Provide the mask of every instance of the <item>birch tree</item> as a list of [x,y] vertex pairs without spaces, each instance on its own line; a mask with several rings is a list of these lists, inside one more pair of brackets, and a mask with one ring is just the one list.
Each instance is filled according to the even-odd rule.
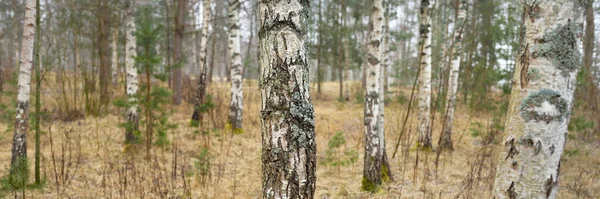
[[126,41],[125,52],[125,60],[127,88],[126,92],[130,106],[127,111],[127,118],[128,122],[131,126],[128,128],[126,128],[126,143],[132,143],[135,141],[135,137],[134,132],[137,130],[138,126],[139,119],[137,101],[138,81],[138,77],[137,70],[135,67],[135,57],[137,56],[136,45],[135,7],[135,0],[127,0],[125,4],[126,13],[125,22],[126,27],[125,32]]
[[581,64],[579,46],[583,8],[578,0],[538,0],[526,2],[524,9],[520,51],[517,55],[517,63],[512,83],[512,90],[506,125],[506,132],[503,149],[498,156],[498,165],[493,192],[494,197],[498,199],[509,198],[556,198],[558,187],[558,180],[561,156],[565,145],[568,123],[570,118],[576,79],[576,75]]
[[243,99],[242,80],[243,82],[242,73],[242,60],[240,52],[240,36],[239,32],[240,24],[239,18],[240,4],[240,0],[229,0],[229,46],[231,69],[230,76],[231,74],[231,98],[229,114],[229,121],[234,131],[241,131],[242,127]]
[[17,103],[12,151],[11,166],[10,174],[14,174],[17,172],[27,172],[28,168],[24,167],[27,165],[27,142],[28,120],[29,112],[28,112],[30,93],[31,75],[31,71],[33,60],[34,50],[35,30],[36,26],[35,21],[36,12],[35,8],[36,4],[36,0],[27,0],[25,3],[25,13],[23,31],[23,37],[21,49],[21,54],[19,64],[18,86]]
[[383,32],[385,27],[384,20],[384,10],[382,0],[374,0],[369,22],[370,26],[368,45],[368,53],[366,69],[366,91],[365,96],[364,119],[365,129],[364,133],[365,141],[364,166],[362,183],[361,188],[362,190],[374,192],[378,190],[382,182],[390,180],[391,172],[386,153],[383,127],[383,99],[382,74],[383,70],[382,63],[382,57],[384,48],[383,39]]
[[116,86],[118,82],[117,71],[118,73],[118,28],[113,28],[112,31],[111,36],[112,40],[111,45],[111,77],[113,86]]
[[419,147],[427,149],[432,147],[431,136],[430,108],[431,100],[431,41],[432,37],[430,23],[431,22],[430,17],[433,1],[427,0],[421,0],[420,19],[420,61],[418,83],[419,83],[418,104],[418,126],[417,126],[419,135],[418,140]]
[[309,94],[309,76],[307,40],[307,26],[310,9],[310,1],[302,0],[287,0],[285,1],[260,1],[260,56],[261,76],[260,80],[261,96],[262,165],[262,184],[263,198],[314,198],[316,171],[315,119],[312,101]]
[[453,145],[451,137],[454,114],[456,102],[456,97],[458,85],[459,68],[460,68],[462,48],[462,35],[466,18],[467,0],[460,0],[458,4],[457,11],[454,34],[453,42],[453,46],[451,46],[450,54],[452,55],[452,60],[450,63],[450,68],[449,72],[447,98],[446,109],[446,113],[442,133],[439,142],[439,147],[446,149],[453,150]]
[[200,69],[200,74],[198,80],[198,85],[197,89],[194,109],[192,117],[192,123],[198,124],[202,120],[202,116],[200,108],[204,102],[204,98],[206,93],[207,81],[207,74],[208,70],[206,58],[207,56],[207,46],[209,27],[211,15],[210,0],[204,0],[203,7],[203,25],[201,35],[199,56],[200,62],[199,61]]

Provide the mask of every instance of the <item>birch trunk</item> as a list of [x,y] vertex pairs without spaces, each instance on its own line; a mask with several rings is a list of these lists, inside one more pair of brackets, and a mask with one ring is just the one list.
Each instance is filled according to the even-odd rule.
[[118,70],[118,45],[117,47],[118,41],[118,30],[117,28],[113,28],[111,36],[112,37],[111,50],[111,77],[113,86],[117,87],[116,86],[118,82],[118,78],[117,74]]
[[204,103],[204,99],[206,91],[207,81],[207,76],[208,70],[206,58],[207,56],[207,47],[209,27],[211,15],[210,0],[204,0],[203,5],[203,25],[201,34],[200,47],[200,53],[199,51],[200,56],[199,60],[200,70],[200,74],[198,80],[198,85],[196,95],[194,111],[192,117],[192,121],[196,123],[200,122],[202,119],[202,115],[200,112],[200,106]]
[[498,165],[493,192],[494,197],[498,199],[508,198],[512,199],[519,198],[556,198],[558,187],[558,180],[561,156],[565,145],[568,123],[570,119],[577,72],[581,64],[579,47],[583,8],[580,3],[575,0],[537,0],[526,4],[523,16],[524,23],[521,38],[521,47],[514,73],[512,91],[506,124],[506,135],[503,149],[498,156]]
[[240,36],[239,32],[240,24],[239,20],[240,2],[239,0],[229,0],[229,47],[231,66],[231,73],[230,71],[232,85],[231,90],[231,98],[229,114],[229,121],[234,131],[241,131],[242,127],[243,99],[242,80],[243,82],[242,71],[242,60],[240,52]]
[[430,25],[431,21],[430,18],[433,2],[429,0],[421,0],[420,19],[420,67],[420,71],[418,79],[419,85],[418,102],[418,134],[419,132],[418,144],[420,148],[428,149],[432,147],[430,123],[431,86],[431,41],[432,37]]
[[370,18],[369,42],[367,46],[368,52],[368,56],[366,68],[366,87],[364,116],[365,132],[364,130],[365,142],[364,167],[361,189],[367,191],[376,192],[384,181],[390,180],[391,172],[387,158],[385,146],[383,119],[383,99],[382,74],[383,70],[382,63],[382,56],[384,48],[383,39],[383,32],[385,27],[384,20],[384,10],[382,0],[374,0]]
[[125,6],[126,6],[125,31],[126,42],[125,51],[125,58],[126,78],[127,84],[126,88],[126,92],[130,106],[127,111],[127,119],[131,126],[131,127],[126,129],[126,143],[135,143],[135,137],[134,133],[138,128],[139,119],[137,101],[138,81],[138,77],[137,70],[135,67],[135,57],[137,56],[136,45],[136,41],[135,10],[135,0],[127,0]]
[[439,142],[439,146],[444,149],[453,150],[453,145],[451,136],[452,132],[452,127],[456,102],[456,97],[458,85],[458,81],[460,65],[461,61],[462,45],[462,35],[466,18],[467,0],[460,0],[457,10],[457,15],[455,25],[453,46],[451,46],[452,61],[450,63],[450,68],[449,72],[447,96],[446,111],[442,133]]
[[309,1],[301,0],[289,0],[285,1],[260,1],[260,54],[261,76],[260,80],[261,98],[262,166],[262,184],[263,198],[314,198],[316,170],[315,116],[312,103],[309,93],[309,77],[308,56],[306,39],[308,30],[307,26],[310,9]]
[[23,37],[21,49],[21,55],[19,63],[18,88],[17,102],[14,132],[11,163],[11,174],[21,169],[29,170],[27,168],[20,168],[27,159],[27,148],[28,112],[30,93],[31,71],[33,60],[34,41],[36,32],[35,18],[36,14],[35,10],[36,2],[35,0],[27,0],[25,3],[25,14],[23,30]]

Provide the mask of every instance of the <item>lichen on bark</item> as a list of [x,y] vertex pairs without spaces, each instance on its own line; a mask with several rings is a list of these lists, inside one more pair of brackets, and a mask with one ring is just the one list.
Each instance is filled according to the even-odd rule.
[[260,82],[261,98],[262,165],[262,184],[263,198],[314,198],[316,171],[316,160],[315,125],[314,112],[309,92],[309,85],[306,37],[307,32],[306,27],[308,16],[309,2],[304,0],[276,1],[260,1],[261,28],[259,33],[261,74]]
[[573,47],[577,45],[577,40],[578,36],[575,34],[578,32],[579,28],[576,23],[570,21],[566,24],[558,27],[544,34],[543,39],[537,41],[540,43],[535,47],[536,51],[533,52],[534,55],[538,55],[552,60],[555,66],[562,71],[562,75],[565,76],[577,69],[581,64],[580,54],[577,48]]
[[520,106],[520,113],[525,121],[530,121],[532,120],[537,122],[542,121],[548,122],[553,121],[562,121],[564,117],[568,112],[568,107],[567,103],[561,96],[558,92],[548,89],[541,89],[540,91],[534,92],[530,94],[525,98]]

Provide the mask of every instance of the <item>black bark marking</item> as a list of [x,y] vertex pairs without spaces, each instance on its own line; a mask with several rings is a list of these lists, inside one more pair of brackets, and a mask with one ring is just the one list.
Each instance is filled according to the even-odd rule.
[[506,160],[508,160],[510,158],[514,158],[514,156],[516,156],[519,152],[514,142],[514,138],[511,139],[511,140],[506,143],[506,145],[510,145],[508,153],[505,159]]
[[519,61],[521,66],[520,77],[520,85],[522,89],[525,89],[528,85],[530,79],[528,74],[530,62],[529,64],[529,45],[527,44],[524,49],[520,57],[519,56]]
[[515,199],[517,198],[517,194],[515,190],[515,184],[516,183],[512,182],[511,183],[507,191],[507,192],[509,199]]

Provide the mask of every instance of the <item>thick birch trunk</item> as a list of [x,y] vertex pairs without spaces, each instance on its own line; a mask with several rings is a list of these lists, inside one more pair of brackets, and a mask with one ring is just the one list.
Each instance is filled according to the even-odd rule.
[[[27,160],[27,142],[28,120],[28,110],[30,94],[31,71],[33,60],[33,55],[35,35],[36,34],[35,29],[36,27],[35,22],[36,10],[35,12],[36,0],[27,0],[25,3],[25,14],[23,30],[23,37],[21,49],[21,55],[19,63],[18,88],[17,102],[14,132],[11,163],[11,173],[16,172],[20,169],[22,163]],[[29,168],[22,168],[26,170]]]
[[198,85],[196,95],[194,111],[192,117],[192,121],[196,123],[200,122],[202,119],[202,115],[200,112],[200,108],[204,101],[204,97],[206,92],[207,80],[207,73],[212,72],[208,70],[206,58],[207,56],[207,47],[209,27],[211,15],[210,0],[205,0],[203,4],[203,25],[201,34],[200,47],[199,57],[200,73],[198,80]]
[[289,0],[285,1],[260,1],[260,54],[261,76],[260,80],[261,96],[261,108],[262,154],[262,184],[263,198],[313,198],[315,189],[316,169],[315,118],[312,102],[309,93],[309,76],[307,44],[306,42],[308,17],[310,10],[309,1],[299,0]]
[[503,149],[498,156],[498,165],[493,192],[494,197],[498,199],[508,198],[512,199],[519,198],[556,198],[558,187],[558,180],[561,156],[565,145],[568,123],[570,119],[577,72],[581,64],[579,45],[583,9],[580,3],[575,0],[538,0],[533,3],[527,3],[523,15],[524,23],[521,38],[521,47],[514,73],[512,91],[506,124],[506,135]]
[[457,16],[455,24],[454,37],[453,45],[450,51],[452,55],[452,60],[450,63],[450,68],[449,72],[447,97],[446,110],[446,114],[444,122],[443,130],[439,142],[440,147],[449,150],[453,150],[453,145],[451,137],[454,114],[456,102],[456,97],[458,85],[459,68],[460,68],[462,48],[462,35],[466,17],[467,1],[465,0],[460,0],[457,10]]
[[384,48],[383,40],[384,22],[384,10],[382,0],[374,0],[370,20],[369,42],[367,46],[368,50],[368,58],[366,68],[366,88],[364,113],[365,135],[365,147],[363,176],[361,189],[373,192],[379,190],[381,184],[385,181],[390,180],[391,174],[385,149],[385,145],[383,119],[383,81],[382,74],[383,70],[382,63],[382,56]]
[[135,0],[129,0],[126,2],[125,35],[126,39],[125,54],[126,82],[127,80],[126,92],[130,106],[127,111],[127,120],[132,126],[126,130],[126,143],[135,143],[135,137],[134,132],[137,130],[139,121],[138,108],[137,104],[138,78],[137,70],[135,67],[135,57],[137,56],[136,45],[136,40],[135,11]]
[[229,114],[229,121],[231,124],[234,131],[241,131],[242,127],[243,99],[242,80],[243,82],[242,71],[242,60],[240,52],[240,40],[239,27],[240,29],[239,14],[241,4],[239,0],[229,0],[229,42],[229,46],[231,65],[231,73],[230,71],[232,85],[231,90],[231,98]]
[[421,0],[420,19],[420,52],[421,50],[420,63],[419,83],[418,106],[419,111],[418,114],[418,130],[419,134],[418,143],[420,148],[431,148],[432,146],[431,142],[430,115],[431,93],[431,41],[432,37],[430,24],[431,22],[430,17],[433,1],[427,0]]
[[117,28],[113,28],[111,36],[112,37],[111,50],[111,73],[112,73],[111,77],[113,86],[117,87],[116,86],[118,82],[118,75],[117,77],[118,67],[118,30]]

